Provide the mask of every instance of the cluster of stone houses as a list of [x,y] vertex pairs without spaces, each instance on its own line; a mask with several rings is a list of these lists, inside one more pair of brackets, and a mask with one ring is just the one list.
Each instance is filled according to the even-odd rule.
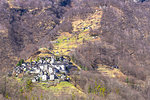
[[41,81],[49,81],[47,80],[55,81],[53,80],[58,79],[69,80],[66,78],[67,72],[68,74],[68,69],[70,65],[69,66],[69,61],[63,58],[64,57],[57,58],[57,62],[54,56],[50,57],[41,58],[37,61],[27,62],[24,63],[20,66],[16,66],[13,71],[13,74],[14,72],[16,76],[17,76],[22,73],[31,74],[35,77],[32,78],[32,82]]

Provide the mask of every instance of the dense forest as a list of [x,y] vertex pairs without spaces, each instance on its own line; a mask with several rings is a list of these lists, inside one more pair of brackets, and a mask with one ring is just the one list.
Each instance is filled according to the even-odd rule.
[[[149,0],[35,0],[1,0],[0,3],[0,68],[0,76],[3,77],[6,73],[9,70],[15,65],[19,58],[27,59],[29,57],[39,48],[42,47],[53,49],[53,45],[49,41],[55,40],[63,32],[68,32],[74,35],[79,35],[81,31],[73,31],[73,27],[72,22],[77,19],[86,19],[89,15],[94,13],[96,8],[102,8],[103,13],[102,20],[98,22],[101,27],[97,29],[91,29],[88,33],[92,36],[96,36],[101,38],[100,40],[92,42],[90,41],[84,41],[84,43],[78,47],[73,51],[69,55],[73,62],[82,68],[80,74],[74,73],[72,76],[72,81],[76,87],[79,86],[82,90],[84,92],[88,94],[87,99],[92,100],[100,100],[98,99],[107,100],[150,100],[150,62],[149,64],[150,56],[150,50],[149,46],[150,38],[150,4]],[[121,82],[115,79],[103,76],[101,72],[100,74],[97,70],[99,64],[110,66],[118,66],[121,72],[127,76],[129,76],[125,79],[121,79]],[[27,99],[24,97],[20,97],[13,92],[16,91],[19,95],[20,91],[16,89],[18,89],[17,84],[16,87],[9,88],[8,95],[18,99],[18,98]],[[60,95],[57,99],[61,100],[62,97],[68,99],[73,98],[78,100],[83,98],[77,97],[71,97]],[[4,87],[2,84],[0,87],[0,94],[5,95]],[[1,78],[0,84],[4,83],[5,78]]]

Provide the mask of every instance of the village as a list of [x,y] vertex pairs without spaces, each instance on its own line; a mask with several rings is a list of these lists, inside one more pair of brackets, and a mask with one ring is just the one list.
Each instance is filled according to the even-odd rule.
[[50,57],[46,57],[38,58],[36,61],[26,62],[21,63],[21,65],[14,67],[13,72],[13,76],[14,74],[17,78],[19,76],[17,75],[24,73],[22,74],[27,74],[34,77],[32,77],[32,82],[41,82],[54,81],[58,79],[65,81],[66,81],[70,80],[68,76],[67,78],[67,74],[69,71],[70,66],[71,68],[71,62],[68,62],[70,61],[66,59],[62,56],[58,58],[57,56],[57,59],[54,55]]

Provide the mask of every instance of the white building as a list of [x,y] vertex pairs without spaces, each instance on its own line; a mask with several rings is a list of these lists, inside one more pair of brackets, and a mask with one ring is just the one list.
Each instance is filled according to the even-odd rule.
[[62,63],[54,63],[53,65],[56,69],[64,71],[66,70],[66,65]]
[[46,64],[48,62],[45,60],[44,59],[43,64]]
[[55,75],[53,73],[52,75],[51,73],[50,78],[49,80],[53,81],[55,79]]
[[41,63],[41,65],[39,65],[39,67],[42,71],[44,68],[44,67]]
[[54,56],[51,57],[51,62],[49,63],[53,64],[55,61]]
[[40,69],[35,69],[35,73],[37,74],[40,73]]
[[43,65],[43,69],[44,71],[48,70],[48,65],[46,64]]
[[47,81],[48,79],[47,75],[42,75],[42,81]]
[[40,58],[39,63],[43,63],[43,60],[41,59]]
[[53,73],[53,68],[51,67],[49,67],[49,72],[50,74]]
[[34,77],[32,80],[33,83],[37,81],[36,80]]
[[51,60],[49,59],[47,59],[48,64]]
[[63,64],[61,65],[59,65],[61,69],[61,70],[65,71],[66,69],[65,65]]
[[25,63],[23,63],[22,66],[24,66],[24,67],[28,65]]

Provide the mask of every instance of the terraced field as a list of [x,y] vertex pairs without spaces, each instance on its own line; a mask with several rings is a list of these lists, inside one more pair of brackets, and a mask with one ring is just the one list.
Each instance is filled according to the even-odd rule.
[[72,22],[73,29],[74,35],[67,32],[60,33],[62,34],[57,38],[56,43],[54,43],[54,48],[53,52],[56,54],[68,55],[70,52],[71,51],[72,51],[80,45],[84,44],[85,41],[95,41],[100,39],[99,37],[95,37],[97,38],[90,36],[89,32],[90,34],[90,29],[94,30],[95,29],[100,28],[100,23],[102,15],[103,14],[101,9],[99,9],[95,11],[94,14],[89,15],[89,17],[84,20],[80,19],[76,19],[76,20]]

